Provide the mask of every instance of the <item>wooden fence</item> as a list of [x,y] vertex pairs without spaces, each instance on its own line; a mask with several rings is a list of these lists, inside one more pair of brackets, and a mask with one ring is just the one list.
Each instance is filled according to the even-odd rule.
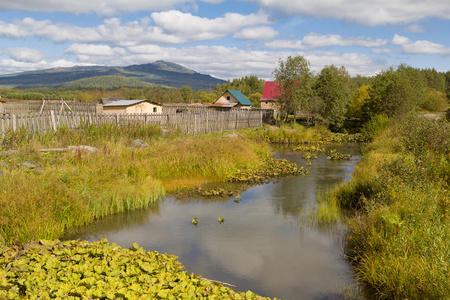
[[11,102],[7,102],[3,103],[3,108],[4,112],[11,114],[26,114],[31,112],[35,113],[55,111],[56,112],[65,112],[70,111],[74,112],[97,113],[97,105],[90,103],[70,102],[50,100],[46,100],[44,101],[31,101]]
[[42,133],[50,130],[55,131],[61,127],[76,128],[86,125],[99,125],[107,123],[116,124],[119,126],[125,126],[131,124],[140,124],[144,125],[155,124],[164,128],[178,130],[190,134],[199,134],[222,131],[226,131],[251,127],[258,127],[263,125],[263,120],[272,111],[254,110],[238,110],[234,111],[223,112],[215,111],[206,111],[202,113],[149,114],[104,114],[88,113],[66,112],[54,112],[32,113],[28,114],[0,116],[0,132],[2,139],[9,130],[16,131],[24,128],[31,133]]

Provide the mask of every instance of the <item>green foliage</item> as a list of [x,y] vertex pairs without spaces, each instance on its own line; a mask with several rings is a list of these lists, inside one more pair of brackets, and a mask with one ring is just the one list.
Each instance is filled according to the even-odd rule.
[[312,74],[310,68],[310,63],[303,56],[299,55],[294,57],[289,56],[285,61],[279,59],[278,66],[273,72],[275,79],[278,83],[278,87],[280,88],[280,96],[277,102],[281,113],[285,114],[286,116],[290,114],[295,114],[300,111],[301,113],[307,108],[311,96]]
[[135,243],[128,249],[124,249],[104,239],[98,242],[90,243],[83,241],[68,241],[64,242],[43,240],[25,245],[23,250],[16,248],[0,248],[0,298],[5,299],[18,299],[22,298],[33,299],[41,298],[50,299],[61,299],[65,298],[76,299],[191,299],[197,298],[220,299],[269,299],[257,295],[251,292],[235,292],[229,288],[204,279],[194,274],[188,274],[181,263],[177,261],[175,256],[160,253],[153,251],[146,251]]
[[388,128],[389,124],[389,117],[385,114],[378,114],[373,117],[367,122],[364,125],[361,131],[361,133],[364,137],[367,140],[371,140],[378,136],[379,134]]
[[426,85],[423,77],[419,70],[402,65],[396,70],[390,69],[381,73],[375,77],[373,82],[368,91],[370,97],[365,103],[363,107],[363,113],[366,118],[369,119],[378,114],[384,113],[390,116],[401,117],[409,113],[417,111],[424,101]]
[[329,66],[324,66],[315,82],[314,89],[317,95],[322,101],[322,106],[320,112],[321,116],[325,121],[329,128],[334,131],[339,131],[343,125],[347,111],[350,99],[350,77],[344,67],[338,68],[333,65]]
[[347,116],[351,117],[362,118],[363,116],[363,112],[362,110],[365,103],[369,98],[369,96],[368,92],[369,86],[368,85],[364,85],[359,88],[353,92],[353,96],[350,102],[349,109],[347,113]]
[[346,253],[354,264],[357,276],[378,298],[393,299],[446,299],[450,297],[450,276],[447,271],[450,266],[450,198],[449,194],[450,178],[450,127],[448,122],[431,120],[419,117],[407,117],[397,124],[393,123],[375,138],[355,172],[351,181],[342,185],[334,193],[342,206],[357,207],[359,211],[356,216],[349,219]]
[[447,102],[447,98],[445,94],[436,90],[432,89],[430,89],[426,94],[424,101],[421,107],[426,110],[433,112],[439,112],[444,111],[447,107],[448,106]]

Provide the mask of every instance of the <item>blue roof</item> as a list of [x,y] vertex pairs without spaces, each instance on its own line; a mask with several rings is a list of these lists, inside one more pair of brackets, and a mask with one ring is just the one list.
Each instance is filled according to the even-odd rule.
[[114,106],[129,106],[137,104],[148,100],[146,99],[142,99],[138,100],[120,100],[116,101],[106,104],[103,105],[103,107]]
[[228,93],[229,91],[238,101],[241,105],[248,105],[253,106],[253,103],[244,95],[239,91],[238,90],[234,90],[228,89]]

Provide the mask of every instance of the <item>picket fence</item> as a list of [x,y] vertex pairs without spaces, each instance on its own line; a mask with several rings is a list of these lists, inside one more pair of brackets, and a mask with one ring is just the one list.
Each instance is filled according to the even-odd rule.
[[19,130],[24,129],[31,133],[42,133],[46,131],[55,131],[62,127],[67,127],[72,129],[87,125],[99,125],[107,123],[114,124],[123,127],[140,124],[143,125],[155,124],[167,129],[179,130],[188,134],[199,134],[232,130],[251,127],[259,127],[263,125],[263,120],[271,111],[265,112],[261,110],[238,110],[229,112],[211,111],[207,111],[200,113],[193,113],[187,112],[171,114],[105,114],[89,113],[67,112],[56,112],[52,111],[48,112],[16,115],[17,114],[0,116],[0,131],[2,139],[9,130],[15,132]]

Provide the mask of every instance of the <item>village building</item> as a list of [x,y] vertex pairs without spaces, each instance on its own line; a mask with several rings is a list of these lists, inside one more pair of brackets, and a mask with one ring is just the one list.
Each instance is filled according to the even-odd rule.
[[250,109],[253,105],[253,103],[244,95],[240,92],[241,91],[235,90],[227,89],[210,107],[216,108],[224,110],[228,110],[232,108],[243,108]]
[[148,114],[153,113],[158,114],[162,113],[162,105],[158,104],[146,99],[142,99],[140,100],[120,100],[116,101],[106,104],[102,105],[103,113],[114,113],[118,114],[133,113],[143,113]]
[[263,109],[272,109],[276,111],[280,110],[279,109],[277,101],[278,101],[280,95],[279,90],[279,88],[276,82],[270,81],[266,81],[264,87],[263,95],[262,96],[260,100],[262,110]]

